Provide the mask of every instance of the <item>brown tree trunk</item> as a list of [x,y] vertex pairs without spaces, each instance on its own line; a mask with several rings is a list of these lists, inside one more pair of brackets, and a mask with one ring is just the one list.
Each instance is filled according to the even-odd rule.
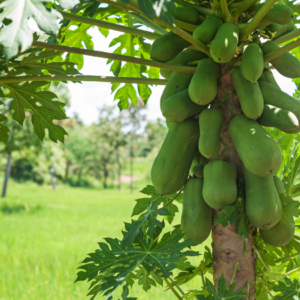
[[[223,273],[227,285],[228,287],[233,277],[233,282],[237,282],[235,290],[244,288],[244,292],[249,292],[251,297],[248,299],[255,299],[255,262],[256,256],[253,251],[252,247],[253,243],[252,233],[250,231],[249,240],[246,239],[246,251],[243,255],[243,239],[239,237],[235,230],[235,225],[230,225],[224,228],[219,224],[213,228],[212,235],[213,243],[212,241],[213,257],[214,261],[213,266],[213,272],[214,282],[216,286]],[[231,79],[231,72],[229,71],[221,77],[218,94],[212,105],[219,108],[222,112],[224,119],[224,130],[221,137],[222,146],[217,158],[228,161],[235,165],[237,169],[238,177],[242,179],[243,175],[242,162],[233,145],[227,130],[227,126],[230,120],[236,115],[241,113],[240,104]],[[214,218],[221,212],[214,211]],[[235,275],[233,274],[236,268]]]

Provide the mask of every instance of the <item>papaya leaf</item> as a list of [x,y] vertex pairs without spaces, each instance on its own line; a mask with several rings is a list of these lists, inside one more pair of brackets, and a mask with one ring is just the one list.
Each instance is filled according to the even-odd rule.
[[70,10],[74,8],[75,5],[79,4],[80,1],[78,0],[59,0],[59,2],[62,7],[62,8]]
[[2,114],[0,114],[0,136],[0,141],[5,143],[6,144],[7,144],[9,136],[8,137],[8,132],[10,132],[10,131],[7,127],[2,124],[1,123],[2,122],[7,120],[6,116],[5,116]]
[[37,89],[47,84],[47,82],[33,82],[29,83],[25,83],[21,85],[17,84],[1,84],[2,87],[8,88],[10,92],[9,96],[13,98],[9,108],[14,111],[12,118],[22,125],[25,119],[25,110],[32,110],[32,121],[35,133],[42,142],[45,136],[45,130],[48,129],[50,139],[55,142],[59,141],[64,142],[64,136],[67,135],[66,131],[60,126],[53,123],[54,120],[62,120],[67,118],[64,109],[64,103],[57,101],[53,101],[53,99],[57,98],[55,94],[49,91],[37,91]]
[[218,287],[217,291],[215,287],[213,284],[210,280],[206,279],[206,283],[207,291],[212,294],[215,300],[237,300],[241,298],[243,296],[248,296],[247,294],[243,292],[243,289],[237,290],[239,291],[234,292],[234,289],[236,285],[236,283],[230,284],[228,288],[229,289],[227,289],[225,280],[223,274],[222,275],[218,282]]
[[140,192],[147,195],[151,195],[157,193],[156,188],[155,190],[154,186],[150,185],[146,185],[148,186],[140,191]]
[[[11,23],[1,29],[0,42],[3,46],[3,52],[8,60],[18,54],[19,50],[23,51],[30,47],[33,41],[33,32],[28,26],[27,20],[31,17],[35,20],[40,29],[51,35],[57,35],[59,30],[58,19],[63,19],[61,15],[58,11],[54,10],[49,11],[45,7],[44,0],[6,0],[0,4],[0,9],[4,10],[0,13],[0,22],[3,22],[6,18],[12,21]],[[49,2],[53,3],[55,1],[51,0]]]
[[190,250],[182,251],[193,244],[192,240],[181,241],[184,234],[180,229],[175,229],[171,232],[165,233],[160,240],[153,241],[143,234],[143,232],[139,232],[137,239],[138,242],[125,248],[122,247],[122,242],[117,239],[106,238],[104,242],[99,242],[99,248],[94,253],[90,253],[87,258],[83,261],[83,265],[78,268],[82,270],[78,272],[76,281],[82,281],[86,280],[90,281],[95,280],[91,285],[89,294],[94,299],[97,294],[102,294],[109,297],[117,288],[125,283],[127,276],[136,271],[139,266],[143,267],[149,274],[153,273],[164,278],[170,277],[174,269],[176,269],[176,263],[184,256],[195,256],[199,253]]
[[169,0],[138,0],[138,3],[141,10],[148,18],[152,19],[157,16],[160,19],[164,22],[171,26],[173,25],[173,18],[172,14],[168,11],[168,8],[175,8],[173,1]]
[[294,279],[294,281],[293,281],[289,278],[285,278],[284,281],[286,282],[278,282],[278,285],[275,285],[273,289],[274,289],[275,292],[279,292],[280,294],[275,296],[274,300],[293,300],[300,299],[300,283],[299,279]]

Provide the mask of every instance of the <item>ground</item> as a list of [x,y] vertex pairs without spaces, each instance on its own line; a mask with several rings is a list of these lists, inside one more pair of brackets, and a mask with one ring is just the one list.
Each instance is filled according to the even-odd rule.
[[[120,192],[116,190],[101,190],[65,187],[60,185],[56,191],[46,186],[41,187],[31,184],[18,184],[11,181],[8,190],[8,197],[0,200],[0,300],[66,300],[89,299],[86,295],[88,283],[73,283],[76,277],[76,269],[81,261],[85,258],[87,253],[93,252],[97,247],[97,243],[105,237],[121,237],[121,230],[123,226],[123,221],[129,221],[134,204],[134,200],[143,196],[137,192],[132,196],[127,188]],[[140,287],[134,287],[132,296],[136,297],[140,300],[156,299],[165,300],[172,300],[176,297],[169,291],[163,292],[165,288],[152,289],[147,295]],[[187,285],[184,290],[201,288],[201,280],[198,276],[194,281]],[[178,213],[174,225],[180,222],[180,217]],[[201,257],[195,259],[195,263],[199,262]],[[197,249],[201,251],[203,246]],[[97,299],[104,299],[102,296]],[[207,241],[207,245],[211,242]]]

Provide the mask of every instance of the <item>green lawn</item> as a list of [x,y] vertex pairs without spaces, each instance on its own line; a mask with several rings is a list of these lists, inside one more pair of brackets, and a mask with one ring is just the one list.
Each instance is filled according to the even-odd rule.
[[[121,230],[123,226],[123,221],[129,221],[135,199],[143,196],[138,193],[131,195],[127,188],[122,192],[111,190],[99,190],[65,187],[60,185],[57,191],[53,191],[50,187],[38,187],[29,183],[21,185],[11,181],[8,190],[8,198],[0,200],[0,207],[7,203],[7,209],[2,208],[0,215],[0,300],[50,300],[88,299],[86,296],[88,284],[82,282],[73,284],[76,277],[76,269],[87,254],[95,250],[99,241],[105,237],[121,237]],[[141,299],[175,299],[170,291],[162,292],[161,288],[153,289],[147,294],[139,287],[134,287],[131,295]],[[183,289],[186,290],[200,288],[201,283],[200,276]],[[174,224],[179,222],[180,218],[179,213]],[[196,263],[202,258],[196,258]],[[9,211],[12,207],[15,211]]]

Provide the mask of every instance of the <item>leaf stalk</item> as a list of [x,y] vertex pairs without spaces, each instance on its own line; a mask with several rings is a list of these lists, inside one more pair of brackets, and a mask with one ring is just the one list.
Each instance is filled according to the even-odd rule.
[[255,15],[245,28],[240,32],[240,40],[241,42],[247,39],[250,34],[257,26],[263,18],[268,12],[271,8],[278,0],[268,0]]
[[163,278],[166,283],[170,289],[179,300],[183,300],[183,299],[176,291],[169,281],[165,278]]
[[63,15],[64,19],[70,20],[95,26],[109,29],[121,32],[130,34],[144,37],[150,39],[155,39],[159,37],[161,35],[151,32],[134,28],[127,27],[122,25],[111,23],[90,18],[85,17],[72,14],[64,12],[59,12]]
[[300,252],[293,254],[289,256],[283,258],[277,261],[277,263],[285,261],[290,259],[291,258],[295,257],[300,255]]
[[269,53],[265,55],[264,56],[264,62],[268,62],[285,53],[299,46],[300,46],[300,39],[297,40],[292,42],[282,47],[281,48]]
[[293,31],[283,35],[274,40],[274,42],[278,45],[279,45],[288,41],[292,39],[300,36],[300,29],[297,29]]
[[3,83],[21,82],[30,81],[68,81],[77,82],[81,81],[96,82],[107,82],[128,83],[135,84],[166,85],[169,80],[157,79],[142,78],[124,77],[115,77],[105,76],[83,75],[41,75],[39,76],[21,76],[11,77],[7,76],[3,77],[0,77],[0,84]]
[[181,72],[189,74],[193,74],[197,68],[186,66],[181,66],[165,63],[150,60],[139,58],[123,55],[92,50],[78,48],[41,42],[36,41],[32,43],[32,46],[37,47],[54,50],[71,53],[84,55],[103,58],[110,59],[132,63],[151,66]]

